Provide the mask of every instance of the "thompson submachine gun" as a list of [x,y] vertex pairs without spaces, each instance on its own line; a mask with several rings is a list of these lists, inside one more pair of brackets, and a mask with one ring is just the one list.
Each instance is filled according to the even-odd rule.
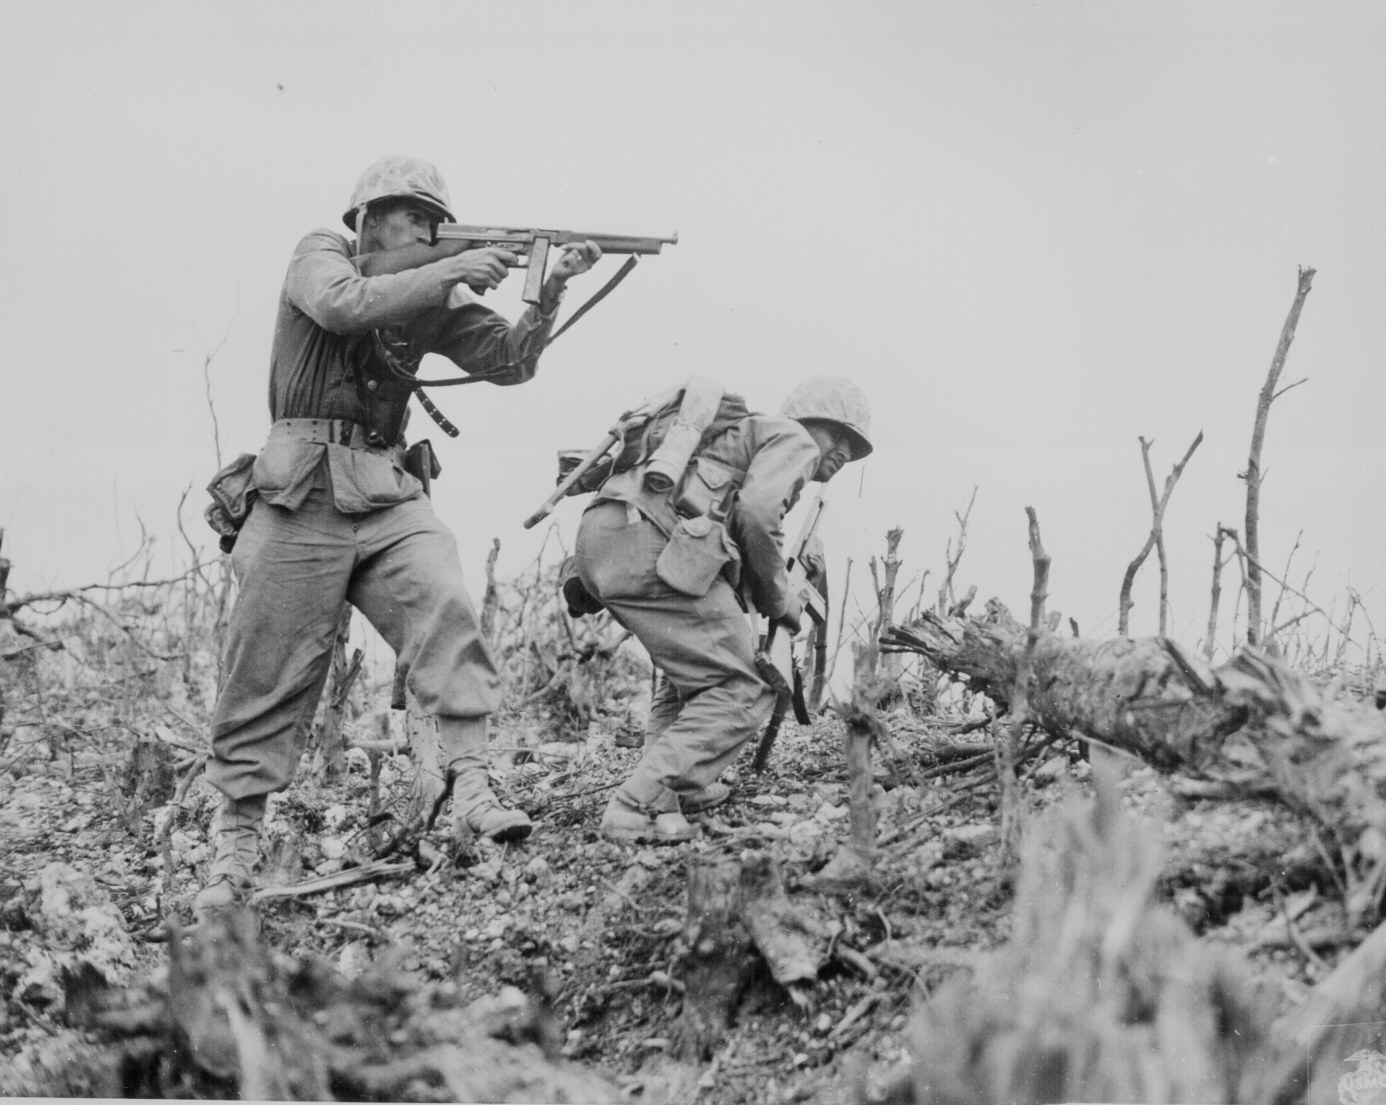
[[[517,267],[527,268],[522,300],[530,304],[539,303],[550,247],[593,241],[607,254],[647,255],[660,253],[663,244],[677,244],[677,232],[668,237],[646,237],[555,229],[491,227],[442,222],[435,226],[433,241],[369,253],[358,259],[359,271],[365,276],[376,276],[404,271],[475,249],[498,247],[520,255],[526,261]],[[478,295],[485,290],[473,288]]]

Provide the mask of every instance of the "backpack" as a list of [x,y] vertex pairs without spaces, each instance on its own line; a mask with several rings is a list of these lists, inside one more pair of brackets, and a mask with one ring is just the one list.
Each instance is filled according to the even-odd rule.
[[[685,395],[690,387],[701,387],[702,402],[698,404],[706,417],[694,427],[701,431],[694,442],[684,438],[683,446],[689,450],[684,459],[688,464],[716,437],[752,413],[741,395],[722,391],[719,386],[694,376],[686,385],[661,393],[640,407],[624,412],[610,432],[607,446],[586,454],[579,451],[564,451],[559,454],[559,484],[582,463],[589,463],[589,469],[567,489],[566,495],[572,496],[597,491],[610,476],[623,473],[655,459],[674,431],[684,404]],[[708,397],[712,394],[714,388],[719,396],[713,411]]]
[[613,462],[611,474],[621,473],[642,464],[667,464],[672,477],[666,485],[651,490],[667,490],[672,487],[681,471],[704,447],[732,425],[751,415],[742,396],[722,390],[721,386],[704,378],[692,377],[684,386],[657,398],[663,401],[643,415],[638,411],[624,419],[625,429],[620,448]]

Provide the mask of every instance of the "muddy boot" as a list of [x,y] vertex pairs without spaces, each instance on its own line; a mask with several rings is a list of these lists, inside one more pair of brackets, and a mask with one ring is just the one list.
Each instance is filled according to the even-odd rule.
[[438,724],[441,750],[451,778],[452,816],[455,836],[463,827],[471,832],[498,842],[515,842],[527,838],[532,832],[532,821],[523,811],[503,805],[489,786],[487,762],[486,723],[484,718],[469,719],[439,717]]
[[258,837],[266,809],[267,799],[265,795],[242,799],[225,798],[214,820],[215,850],[204,887],[194,898],[194,912],[200,919],[238,905],[247,895],[252,885],[252,870],[260,857]]
[[601,820],[599,834],[605,840],[615,843],[677,844],[689,841],[698,836],[698,829],[688,821],[681,811],[662,812],[640,806],[628,800],[618,792],[612,796]]

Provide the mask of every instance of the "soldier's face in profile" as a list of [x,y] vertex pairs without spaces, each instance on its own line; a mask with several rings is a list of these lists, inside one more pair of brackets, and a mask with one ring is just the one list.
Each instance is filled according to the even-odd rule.
[[432,241],[434,223],[438,217],[421,204],[407,200],[388,200],[372,206],[367,217],[367,229],[372,248],[382,250],[392,249],[421,242],[426,244]]
[[819,465],[812,479],[816,482],[827,483],[851,458],[851,445],[847,434],[838,427],[830,423],[817,422],[805,425],[819,448],[820,454]]

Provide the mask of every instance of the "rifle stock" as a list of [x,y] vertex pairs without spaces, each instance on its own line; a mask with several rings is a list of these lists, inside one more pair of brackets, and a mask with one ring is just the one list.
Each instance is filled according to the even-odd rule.
[[[659,254],[664,244],[677,244],[678,234],[667,237],[647,237],[555,229],[490,227],[443,222],[436,226],[433,243],[421,243],[365,254],[357,259],[358,270],[366,277],[400,272],[476,249],[498,247],[519,255],[525,262],[517,266],[527,269],[522,299],[529,304],[539,303],[550,248],[593,241],[607,254]],[[485,290],[473,288],[479,296]]]

